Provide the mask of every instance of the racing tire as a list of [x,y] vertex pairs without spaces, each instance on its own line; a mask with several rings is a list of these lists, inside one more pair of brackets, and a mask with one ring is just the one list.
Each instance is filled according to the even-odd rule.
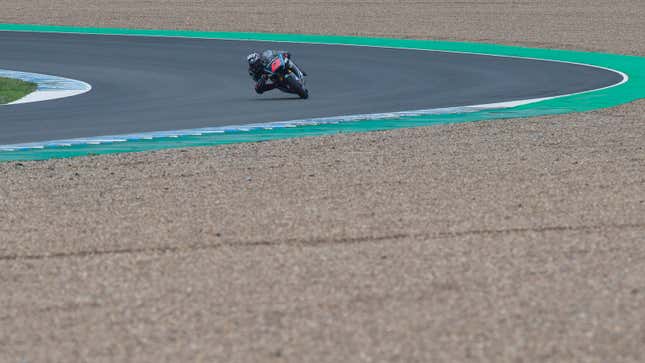
[[296,77],[292,76],[286,79],[287,82],[290,89],[295,93],[299,95],[301,99],[306,99],[309,97],[309,93],[307,89],[305,89],[303,85]]

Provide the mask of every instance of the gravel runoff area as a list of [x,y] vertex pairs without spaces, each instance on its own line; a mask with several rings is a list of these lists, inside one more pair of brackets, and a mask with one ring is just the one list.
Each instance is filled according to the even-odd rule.
[[[0,164],[0,361],[240,361],[342,362],[346,361],[643,362],[645,352],[645,100],[608,110],[562,116],[487,122],[217,147],[32,162]],[[247,1],[33,1],[3,0],[0,21],[136,27],[311,32],[468,40],[645,54],[645,6],[642,1],[413,2]]]

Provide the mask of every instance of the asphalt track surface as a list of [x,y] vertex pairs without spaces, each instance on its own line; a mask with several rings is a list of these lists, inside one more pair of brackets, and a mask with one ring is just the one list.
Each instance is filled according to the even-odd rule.
[[[54,101],[0,107],[0,144],[9,144],[71,138],[230,125],[345,115],[402,111],[489,103],[554,96],[605,87],[621,82],[621,75],[607,70],[579,65],[536,60],[426,51],[308,44],[175,38],[0,32],[0,68],[60,76],[84,81],[92,85],[93,91],[82,95]],[[296,62],[309,74],[308,84],[312,97],[305,101],[276,91],[260,96],[254,94],[243,60],[250,51],[277,47],[291,51]]]

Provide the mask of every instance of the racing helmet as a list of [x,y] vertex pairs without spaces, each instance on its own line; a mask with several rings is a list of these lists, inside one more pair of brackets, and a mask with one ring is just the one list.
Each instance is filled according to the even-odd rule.
[[253,68],[257,66],[261,60],[260,54],[259,54],[256,52],[252,53],[247,56],[247,61],[249,65],[249,66]]

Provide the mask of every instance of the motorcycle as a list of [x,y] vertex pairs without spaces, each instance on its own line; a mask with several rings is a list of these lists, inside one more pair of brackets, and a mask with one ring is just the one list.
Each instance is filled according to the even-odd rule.
[[304,74],[302,77],[294,72],[291,68],[287,66],[288,61],[283,54],[279,54],[266,66],[265,71],[269,79],[276,84],[278,89],[286,93],[297,94],[302,99],[307,99],[309,96],[309,92],[306,87],[305,83]]

